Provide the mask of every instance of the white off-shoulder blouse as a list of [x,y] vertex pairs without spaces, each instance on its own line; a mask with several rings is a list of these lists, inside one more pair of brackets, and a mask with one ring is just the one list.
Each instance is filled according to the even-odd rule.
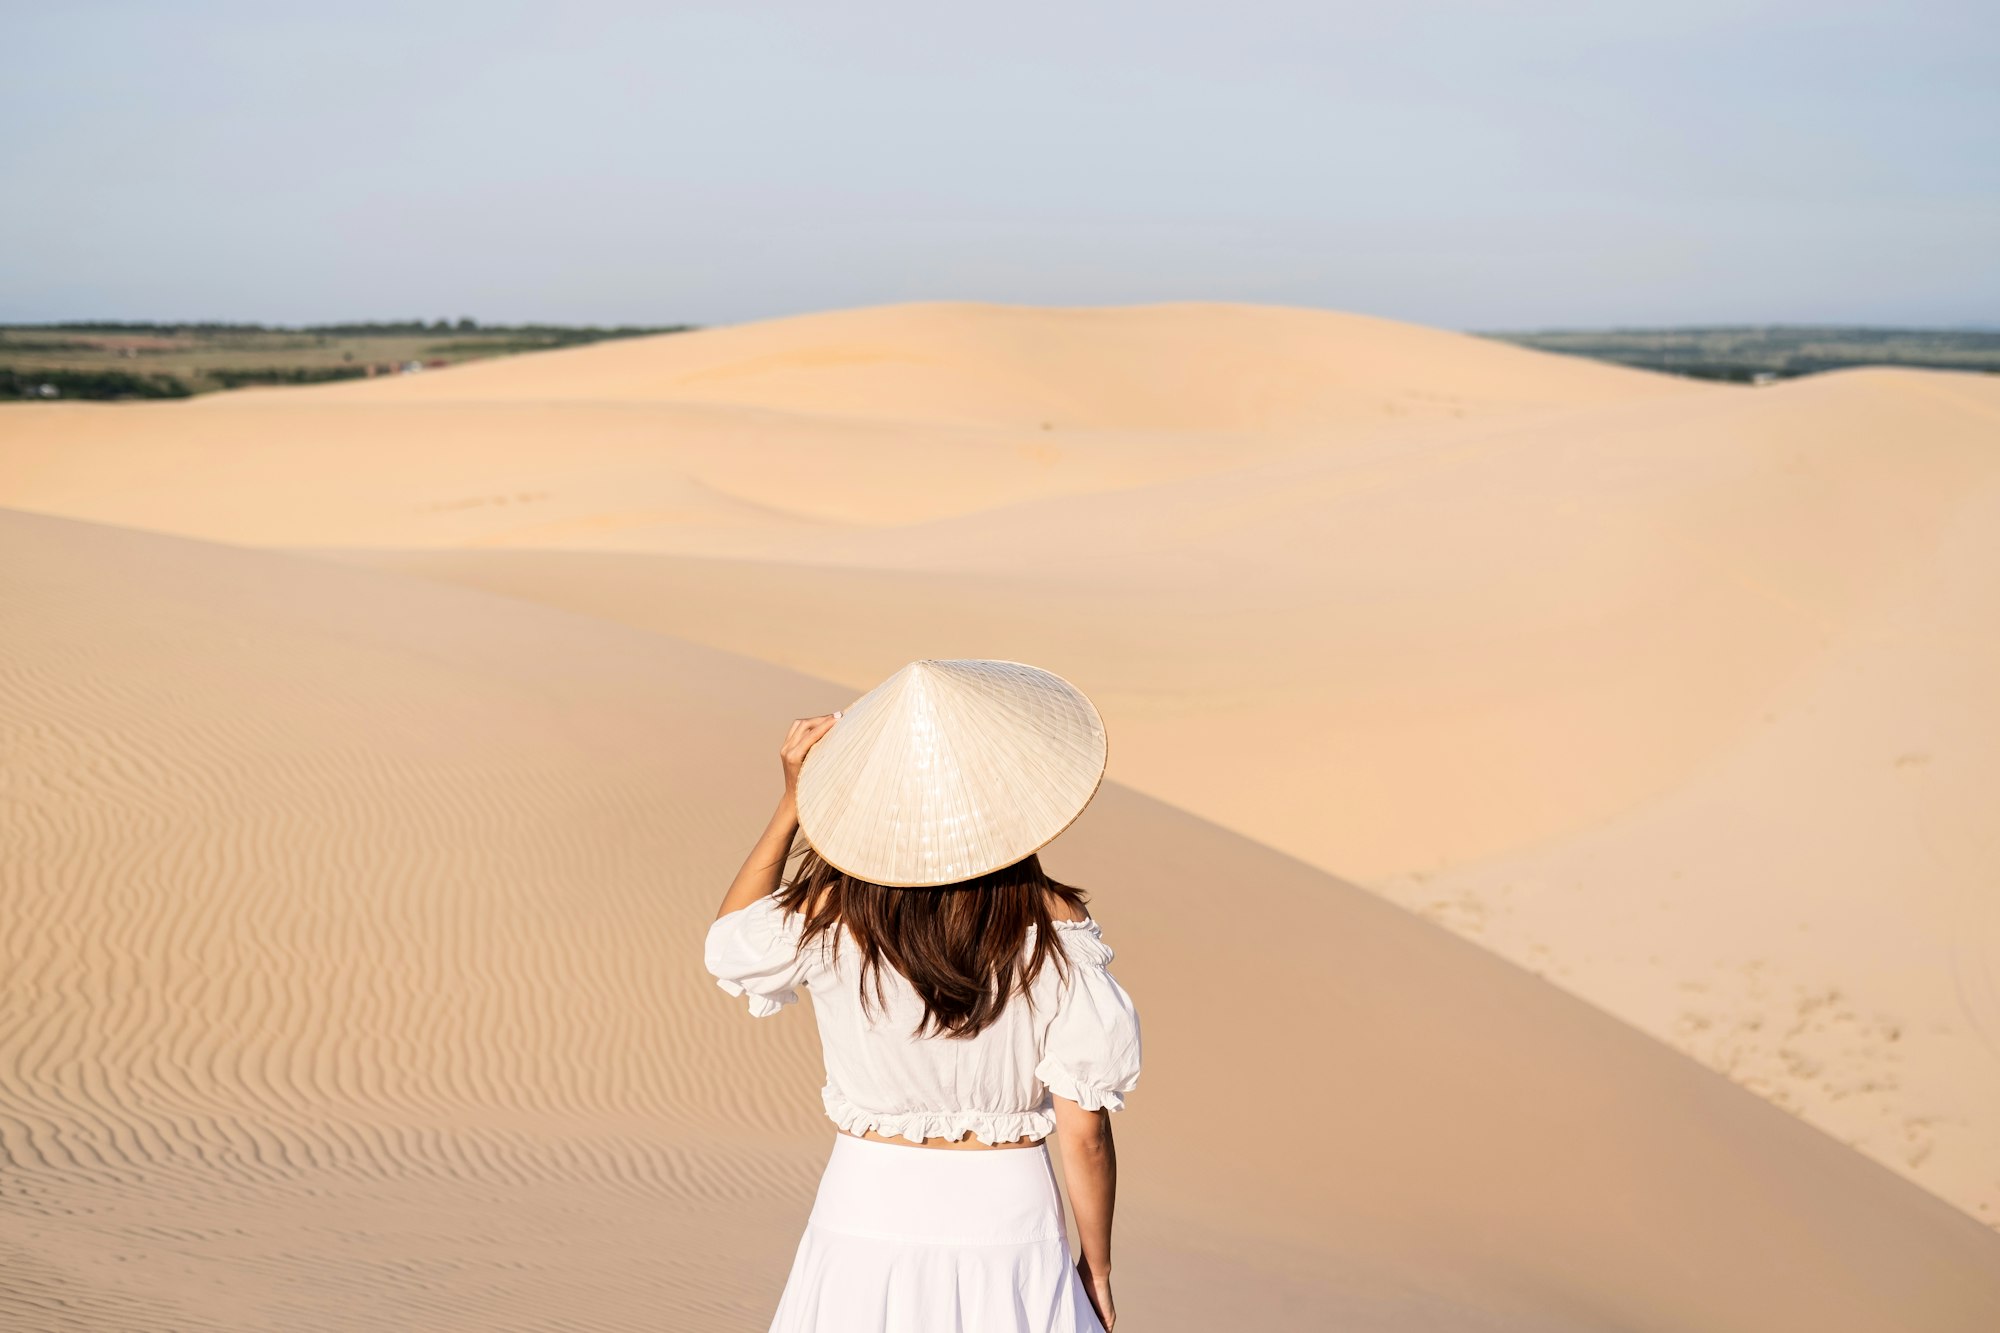
[[881,974],[887,1006],[871,1015],[862,1009],[858,949],[849,935],[836,954],[830,931],[801,953],[802,915],[783,912],[773,895],[717,918],[706,933],[705,964],[723,991],[747,998],[751,1015],[767,1017],[798,1001],[800,986],[810,990],[825,1061],[824,1107],[834,1124],[852,1132],[875,1131],[916,1141],[931,1137],[957,1138],[968,1131],[987,1144],[1046,1136],[1055,1129],[1052,1093],[1086,1108],[1119,1110],[1141,1074],[1141,1033],[1134,1002],[1107,968],[1114,955],[1094,917],[1052,923],[1071,966],[1067,980],[1059,979],[1054,959],[1045,962],[1032,987],[1033,1007],[1017,992],[996,1022],[971,1039],[911,1036],[924,1010],[910,982],[884,963]]

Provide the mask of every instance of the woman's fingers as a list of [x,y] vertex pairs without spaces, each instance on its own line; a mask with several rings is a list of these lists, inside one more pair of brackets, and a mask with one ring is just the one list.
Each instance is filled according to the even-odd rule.
[[787,738],[790,739],[824,724],[834,718],[838,714],[829,714],[796,719],[789,724]]
[[801,762],[805,754],[842,716],[840,710],[830,714],[794,720],[790,725],[785,741],[781,747],[781,755],[790,762]]

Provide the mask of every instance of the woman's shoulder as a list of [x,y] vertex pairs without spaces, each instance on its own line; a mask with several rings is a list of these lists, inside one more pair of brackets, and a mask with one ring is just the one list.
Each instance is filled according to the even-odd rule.
[[1058,923],[1082,923],[1090,921],[1090,913],[1080,904],[1074,903],[1055,894],[1045,894],[1047,904],[1052,920]]
[[1112,947],[1105,941],[1102,926],[1092,913],[1083,905],[1057,899],[1052,894],[1049,903],[1051,935],[1071,961],[1100,967],[1110,962],[1114,955]]
[[1093,957],[1107,947],[1102,944],[1102,926],[1084,905],[1049,895],[1048,904],[1053,937],[1063,943],[1072,955],[1080,953]]

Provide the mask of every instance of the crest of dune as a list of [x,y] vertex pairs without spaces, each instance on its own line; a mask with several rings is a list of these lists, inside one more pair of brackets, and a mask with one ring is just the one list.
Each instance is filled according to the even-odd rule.
[[[387,404],[571,402],[710,405],[802,415],[1004,428],[1228,432],[1313,430],[1381,415],[1458,415],[1511,407],[1565,405],[1660,394],[1682,386],[1660,377],[1575,358],[1555,356],[1403,322],[1335,312],[1215,303],[1067,310],[949,303],[918,303],[804,315],[689,334],[659,335],[464,366],[444,375],[416,375],[285,392],[287,400]],[[257,406],[269,394],[248,393],[203,399],[210,408]]]
[[[1266,1327],[1989,1329],[2000,1311],[2000,926],[1992,803],[2000,767],[2000,382],[1967,374],[1863,369],[1755,389],[1695,383],[1357,315],[1202,303],[1084,311],[920,303],[645,338],[375,381],[144,405],[39,404],[0,409],[0,611],[5,653],[7,939],[0,1140],[27,1183],[0,1206],[1,1292],[124,1327],[382,1327],[437,1290],[488,1292],[425,1326],[485,1328],[524,1301],[602,1321],[746,1330],[777,1285],[823,1149],[809,1024],[750,1024],[692,966],[693,944],[763,813],[772,725],[840,704],[916,657],[999,656],[1054,668],[1092,694],[1112,736],[1110,783],[1050,859],[1088,889],[1147,1012],[1149,1075],[1119,1131],[1138,1167],[1121,1193],[1121,1306],[1152,1328],[1214,1328],[1254,1290]],[[1305,1030],[1316,1056],[1273,1082],[1243,1074]],[[1189,992],[1184,977],[1212,965],[1234,981]]]

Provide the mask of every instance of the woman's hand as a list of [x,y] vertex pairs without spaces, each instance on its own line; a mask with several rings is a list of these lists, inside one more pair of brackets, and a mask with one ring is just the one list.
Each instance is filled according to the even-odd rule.
[[1116,1318],[1109,1273],[1096,1273],[1090,1268],[1088,1259],[1080,1255],[1076,1264],[1077,1273],[1093,1308],[1107,1333],[1112,1333]]
[[795,720],[791,725],[781,749],[781,758],[784,773],[785,797],[795,800],[798,777],[807,754],[815,743],[825,735],[843,714],[838,710],[831,714]]

